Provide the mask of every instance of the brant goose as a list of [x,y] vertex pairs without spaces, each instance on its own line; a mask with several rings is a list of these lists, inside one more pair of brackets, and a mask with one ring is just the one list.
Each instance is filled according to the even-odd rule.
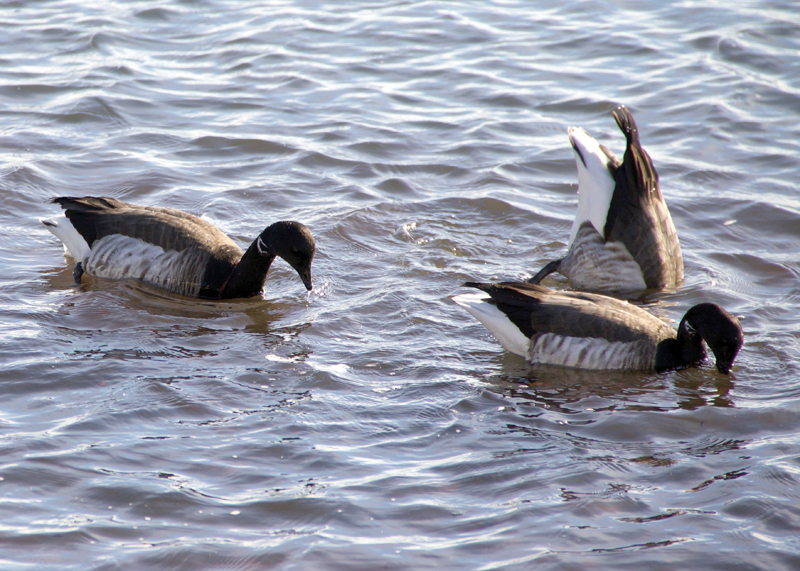
[[265,229],[244,253],[231,239],[211,223],[182,211],[170,208],[132,205],[109,197],[58,197],[50,200],[65,209],[64,215],[55,220],[42,220],[48,229],[63,242],[65,248],[76,261],[74,276],[78,284],[83,273],[111,279],[135,278],[182,295],[211,299],[243,298],[261,294],[268,270],[276,256],[283,258],[297,271],[308,291],[312,289],[311,264],[315,251],[315,241],[309,229],[299,222],[289,221],[276,222]]
[[551,262],[528,281],[536,285],[549,273],[558,272],[566,276],[575,289],[601,291],[627,291],[675,286],[683,280],[683,260],[676,230],[659,186],[659,179],[650,157],[640,144],[637,126],[627,108],[621,105],[613,113],[617,124],[626,137],[627,145],[622,161],[581,129],[570,127],[568,133],[575,154],[579,180],[579,195],[578,210],[570,234],[568,252],[564,258]]
[[715,303],[701,303],[689,309],[676,330],[646,311],[625,301],[594,293],[555,291],[539,285],[523,283],[482,283],[468,282],[463,285],[479,289],[486,293],[457,295],[452,298],[488,329],[506,350],[524,357],[534,363],[550,364],[589,369],[643,370],[658,371],[694,365],[706,359],[704,340],[715,356],[717,370],[727,375],[743,342],[743,332],[736,318]]

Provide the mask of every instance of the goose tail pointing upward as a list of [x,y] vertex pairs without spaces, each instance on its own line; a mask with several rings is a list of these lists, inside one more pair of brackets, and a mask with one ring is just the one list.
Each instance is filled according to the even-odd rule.
[[626,138],[626,147],[622,161],[581,129],[569,128],[569,138],[575,152],[579,183],[578,209],[571,231],[566,255],[562,259],[548,264],[528,282],[536,284],[553,271],[567,276],[574,288],[598,291],[626,291],[676,286],[683,278],[683,260],[676,230],[660,189],[658,176],[650,157],[641,145],[637,126],[629,110],[621,105],[613,113],[618,126]]

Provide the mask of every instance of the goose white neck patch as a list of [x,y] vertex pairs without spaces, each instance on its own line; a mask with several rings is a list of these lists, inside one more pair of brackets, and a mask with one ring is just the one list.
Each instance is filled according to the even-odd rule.
[[257,249],[260,255],[266,255],[268,254],[268,250],[260,235],[259,235],[256,242]]

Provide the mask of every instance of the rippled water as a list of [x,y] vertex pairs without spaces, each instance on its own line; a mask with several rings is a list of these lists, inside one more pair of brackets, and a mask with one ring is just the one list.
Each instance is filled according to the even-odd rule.
[[[0,569],[19,569],[794,569],[800,568],[800,404],[798,326],[800,310],[800,121],[800,13],[793,2],[586,1],[364,2],[38,2],[21,0],[0,5],[0,276]],[[526,277],[563,251],[575,209],[577,175],[565,128],[578,124],[621,155],[624,144],[610,111],[623,102],[631,108],[657,167],[683,246],[687,281],[676,291],[647,295],[652,310],[675,320],[699,300],[717,301],[742,318],[746,342],[730,378],[708,366],[664,374],[596,373],[530,366],[502,349],[479,324],[449,300],[464,280]],[[244,245],[275,219],[302,219],[318,237],[314,291],[309,295],[286,263],[275,262],[264,298],[214,303],[171,296],[137,283],[87,278],[76,288],[60,245],[36,219],[58,214],[50,196],[88,194],[180,208],[211,220]]]

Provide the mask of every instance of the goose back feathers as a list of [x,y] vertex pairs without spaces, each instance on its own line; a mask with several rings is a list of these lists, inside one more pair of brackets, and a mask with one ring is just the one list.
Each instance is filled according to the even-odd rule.
[[728,373],[743,341],[742,331],[737,319],[716,304],[704,303],[689,309],[676,330],[643,309],[627,302],[599,294],[580,292],[557,292],[539,285],[523,283],[468,283],[464,286],[480,289],[484,294],[465,294],[454,296],[453,300],[486,326],[505,348],[535,363],[550,364],[590,369],[649,370],[657,371],[693,365],[705,359],[704,341],[715,355],[719,372]]
[[48,229],[61,240],[76,262],[76,280],[84,272],[94,276],[114,279],[135,278],[182,295],[212,299],[256,296],[262,291],[269,267],[277,255],[294,267],[308,289],[312,289],[311,264],[315,251],[315,243],[310,231],[304,224],[291,221],[276,222],[265,229],[244,253],[230,238],[209,222],[177,209],[135,205],[105,197],[59,197],[51,200],[64,208],[64,216],[56,220],[42,220]]
[[637,126],[628,109],[622,106],[614,111],[615,120],[626,138],[626,150],[621,161],[609,150],[579,128],[569,128],[569,135],[575,154],[579,178],[579,202],[566,256],[548,264],[528,282],[537,283],[552,272],[563,273],[577,289],[600,291],[622,291],[676,286],[683,278],[683,260],[677,233],[660,189],[658,176],[650,157],[641,145]]

